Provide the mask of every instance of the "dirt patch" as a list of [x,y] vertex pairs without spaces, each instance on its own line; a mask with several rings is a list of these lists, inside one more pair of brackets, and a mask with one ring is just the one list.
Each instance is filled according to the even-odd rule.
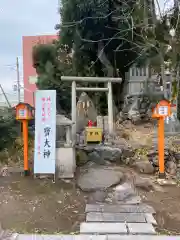
[[153,206],[156,211],[156,216],[155,216],[158,223],[158,227],[157,230],[158,232],[163,234],[180,235],[180,227],[179,229],[180,223],[180,188],[177,186],[170,186],[166,187],[163,187],[164,191],[165,192],[158,192],[154,191],[148,192],[141,192],[141,195],[145,197],[145,203],[146,201],[149,205]]
[[55,185],[51,180],[42,180],[28,178],[24,178],[19,176],[7,177],[1,178],[0,185],[0,208],[1,212],[0,217],[0,221],[4,229],[10,229],[20,233],[65,233],[75,232],[79,230],[79,222],[84,221],[84,213],[86,197],[83,193],[76,189],[73,183],[66,183],[62,181],[58,181]]
[[[156,213],[154,217],[156,218],[158,225],[157,229],[156,230],[159,234],[174,235],[180,235],[180,227],[179,229],[180,223],[180,185],[161,186],[157,184],[156,183],[157,176],[145,174],[141,174],[137,173],[134,169],[126,167],[123,170],[121,167],[121,171],[125,174],[125,181],[128,181],[134,184],[136,178],[148,179],[147,180],[147,182],[142,182],[141,187],[142,188],[136,188],[137,192],[137,195],[141,196],[142,202],[146,203],[151,206],[155,209]],[[152,187],[148,187],[148,180],[149,180],[151,186],[152,183]]]
[[[10,176],[0,178],[0,208],[1,212],[0,217],[0,223],[2,223],[3,228],[12,230],[21,233],[78,233],[80,222],[84,221],[85,217],[84,211],[86,202],[88,201],[89,197],[93,193],[84,193],[76,188],[75,181],[70,182],[58,181],[54,184],[51,180],[36,179],[17,176]],[[143,201],[154,207],[156,211],[155,217],[158,223],[157,231],[162,234],[168,234],[175,235],[180,234],[179,225],[180,227],[180,187],[171,185],[173,186],[163,186],[163,191],[153,190],[146,191],[137,189]],[[117,167],[116,170],[122,172],[127,175],[127,180],[133,181],[132,179],[136,173],[131,169],[127,167]],[[153,175],[138,174],[139,177],[153,178]]]

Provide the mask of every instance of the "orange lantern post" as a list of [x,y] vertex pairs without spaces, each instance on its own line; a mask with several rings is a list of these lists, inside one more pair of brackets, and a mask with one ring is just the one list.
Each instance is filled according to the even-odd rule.
[[169,101],[165,100],[161,100],[156,106],[153,110],[153,112],[152,117],[157,119],[158,121],[158,145],[159,163],[159,177],[161,178],[165,178],[165,174],[164,157],[164,120],[165,118],[170,116],[171,114],[171,110],[170,112],[171,106],[171,105]]
[[29,174],[28,154],[28,121],[32,119],[33,119],[34,112],[33,114],[34,107],[33,109],[29,104],[25,103],[19,103],[16,107],[16,119],[22,122],[23,126],[23,132],[24,150],[24,172],[25,176],[28,176]]

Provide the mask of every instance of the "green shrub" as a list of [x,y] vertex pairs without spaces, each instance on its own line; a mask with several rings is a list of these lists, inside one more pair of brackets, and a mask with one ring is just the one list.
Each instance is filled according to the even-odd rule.
[[6,148],[7,148],[12,145],[12,141],[13,142],[16,137],[17,139],[17,137],[20,132],[20,123],[17,122],[15,116],[15,112],[11,109],[0,109],[0,151],[1,151]]

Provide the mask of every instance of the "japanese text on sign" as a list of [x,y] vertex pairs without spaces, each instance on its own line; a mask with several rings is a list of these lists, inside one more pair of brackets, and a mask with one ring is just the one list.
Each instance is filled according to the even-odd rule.
[[24,117],[22,118],[26,117],[26,110],[24,109],[20,109],[19,112],[19,117]]
[[56,144],[55,146],[56,140],[56,91],[54,90],[38,90],[36,93],[36,101],[35,124],[35,147],[34,168],[34,172],[35,174],[40,173],[54,174],[55,172],[55,158]]
[[44,130],[44,138],[45,136],[44,145],[44,151],[43,155],[44,153],[44,158],[47,158],[45,157],[49,158],[51,153],[50,148],[51,148],[49,138],[51,130],[51,128],[49,127],[45,127]]
[[51,106],[51,100],[50,96],[46,97],[47,98],[43,97],[41,98],[42,108],[42,121],[44,122],[50,118]]
[[167,116],[168,114],[168,106],[159,106],[158,112],[159,110],[159,115],[163,116]]

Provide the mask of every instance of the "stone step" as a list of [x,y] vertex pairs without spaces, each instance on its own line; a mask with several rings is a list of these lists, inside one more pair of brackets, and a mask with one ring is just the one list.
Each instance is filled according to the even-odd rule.
[[80,234],[127,234],[127,228],[125,223],[90,223],[84,222],[80,224]]
[[151,225],[153,224],[147,223],[127,223],[127,228],[129,233],[132,234],[145,234],[150,235],[148,234],[152,235],[154,234],[155,236],[156,232],[153,226]]
[[132,223],[130,222],[139,223],[145,222],[153,224],[153,225],[157,225],[157,222],[154,217],[151,213],[112,213],[94,212],[90,212],[86,214],[86,222],[127,222]]
[[157,225],[157,221],[155,219],[152,214],[148,213],[145,213],[145,217],[147,222],[153,224],[153,225]]
[[164,236],[146,235],[147,236],[141,235],[117,235],[119,234],[115,235],[46,235],[28,234],[20,234],[13,240],[165,240],[169,239],[174,240],[179,240],[179,236]]
[[123,235],[128,234],[145,234],[150,235],[156,234],[154,227],[149,223],[103,223],[85,222],[80,224],[80,233],[83,234],[121,234]]
[[133,205],[121,205],[115,204],[117,205],[101,204],[86,204],[85,212],[87,213],[90,212],[101,212],[118,213],[149,213],[154,214],[155,212],[155,210],[150,206],[145,204]]
[[145,214],[141,213],[111,213],[93,212],[88,212],[86,216],[86,222],[119,222],[140,223],[146,223],[146,219]]

